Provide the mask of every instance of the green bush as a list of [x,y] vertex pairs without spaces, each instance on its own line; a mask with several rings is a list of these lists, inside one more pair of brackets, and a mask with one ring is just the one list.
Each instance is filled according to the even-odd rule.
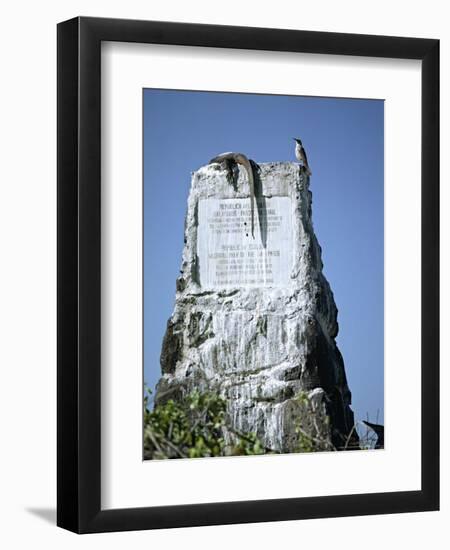
[[295,427],[295,432],[297,439],[297,444],[294,452],[300,453],[326,451],[336,451],[331,442],[330,433],[329,418],[323,410],[315,408],[311,400],[306,392],[302,391],[297,394],[293,400],[297,404]]
[[[151,391],[147,389],[144,399],[144,459],[192,458],[243,455],[256,455],[278,452],[271,449],[266,448],[254,433],[240,433],[232,427],[227,417],[225,400],[215,393],[194,391],[180,401],[169,400],[150,409]],[[293,398],[294,411],[295,451],[299,453],[337,450],[330,441],[329,417],[315,408],[305,392],[301,392]]]
[[[271,450],[265,449],[255,434],[247,434],[239,433],[226,423],[226,401],[216,394],[209,392],[201,393],[196,391],[186,396],[183,401],[169,400],[165,403],[156,405],[152,411],[149,407],[151,392],[147,389],[144,401],[144,459],[190,458],[241,455],[249,455],[262,454]],[[229,434],[228,441],[225,441],[224,432]]]

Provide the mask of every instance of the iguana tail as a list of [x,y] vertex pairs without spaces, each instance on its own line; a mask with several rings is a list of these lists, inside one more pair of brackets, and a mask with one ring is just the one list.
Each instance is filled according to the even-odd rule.
[[254,219],[255,201],[256,203],[255,194],[255,187],[253,169],[251,164],[248,158],[244,154],[240,153],[227,152],[219,155],[211,159],[209,163],[219,163],[227,160],[231,160],[243,166],[247,173],[248,180],[250,193],[251,217],[251,234],[254,239]]

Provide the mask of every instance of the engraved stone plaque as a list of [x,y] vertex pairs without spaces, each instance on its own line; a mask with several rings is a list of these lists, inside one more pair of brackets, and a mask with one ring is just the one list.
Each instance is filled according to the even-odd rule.
[[293,256],[292,202],[291,197],[258,198],[254,216],[254,234],[252,236],[250,198],[228,199],[207,198],[199,200],[198,209],[197,249],[199,283],[203,288],[212,289],[227,287],[256,287],[285,286],[289,285]]

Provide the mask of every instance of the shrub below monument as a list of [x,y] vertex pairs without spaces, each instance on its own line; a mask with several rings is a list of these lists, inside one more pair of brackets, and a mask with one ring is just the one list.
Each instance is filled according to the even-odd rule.
[[[150,393],[145,396],[144,429],[144,459],[191,458],[239,455],[249,455],[262,454],[266,452],[258,438],[253,434],[242,434],[234,432],[226,423],[226,403],[224,399],[213,393],[192,392],[182,401],[170,400],[163,404],[159,404],[151,412],[149,409]],[[227,442],[224,433],[230,434]]]
[[[277,452],[264,446],[256,434],[236,432],[227,420],[226,401],[220,396],[212,392],[201,393],[195,390],[180,401],[169,400],[165,403],[157,405],[150,411],[151,392],[147,391],[144,401],[144,459],[192,458],[226,456],[270,454]],[[296,452],[312,452],[328,450],[335,450],[328,442],[327,438],[320,432],[307,433],[299,423],[297,429],[298,440]],[[304,412],[311,413],[309,404],[304,394],[300,394],[296,400],[305,408]],[[314,414],[310,417],[315,420]]]

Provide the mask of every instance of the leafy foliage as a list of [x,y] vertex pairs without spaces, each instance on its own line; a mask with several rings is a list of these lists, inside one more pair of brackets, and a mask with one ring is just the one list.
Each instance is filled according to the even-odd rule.
[[[237,455],[253,455],[267,452],[255,434],[243,434],[235,431],[226,423],[226,403],[224,399],[213,393],[209,392],[201,393],[196,391],[186,396],[183,401],[168,400],[165,404],[157,404],[151,412],[149,407],[151,393],[148,389],[144,399],[144,459],[192,458]],[[225,432],[229,434],[227,441],[224,436]]]
[[[232,427],[227,419],[226,402],[223,398],[212,392],[201,393],[197,391],[190,393],[181,401],[175,401],[171,399],[164,403],[156,405],[151,411],[151,392],[147,387],[144,399],[144,459],[190,458],[245,455],[256,455],[278,452],[264,446],[255,433],[240,433]],[[295,452],[301,453],[323,451],[336,451],[330,440],[329,416],[320,412],[305,392],[300,392],[293,400],[295,407],[295,431],[296,443]],[[361,448],[370,448],[369,445],[361,445]]]
[[297,445],[296,452],[302,453],[306,452],[329,451],[336,450],[330,440],[330,434],[329,417],[323,412],[317,410],[306,392],[301,392],[296,395],[295,400],[297,407],[295,430],[297,438]]

